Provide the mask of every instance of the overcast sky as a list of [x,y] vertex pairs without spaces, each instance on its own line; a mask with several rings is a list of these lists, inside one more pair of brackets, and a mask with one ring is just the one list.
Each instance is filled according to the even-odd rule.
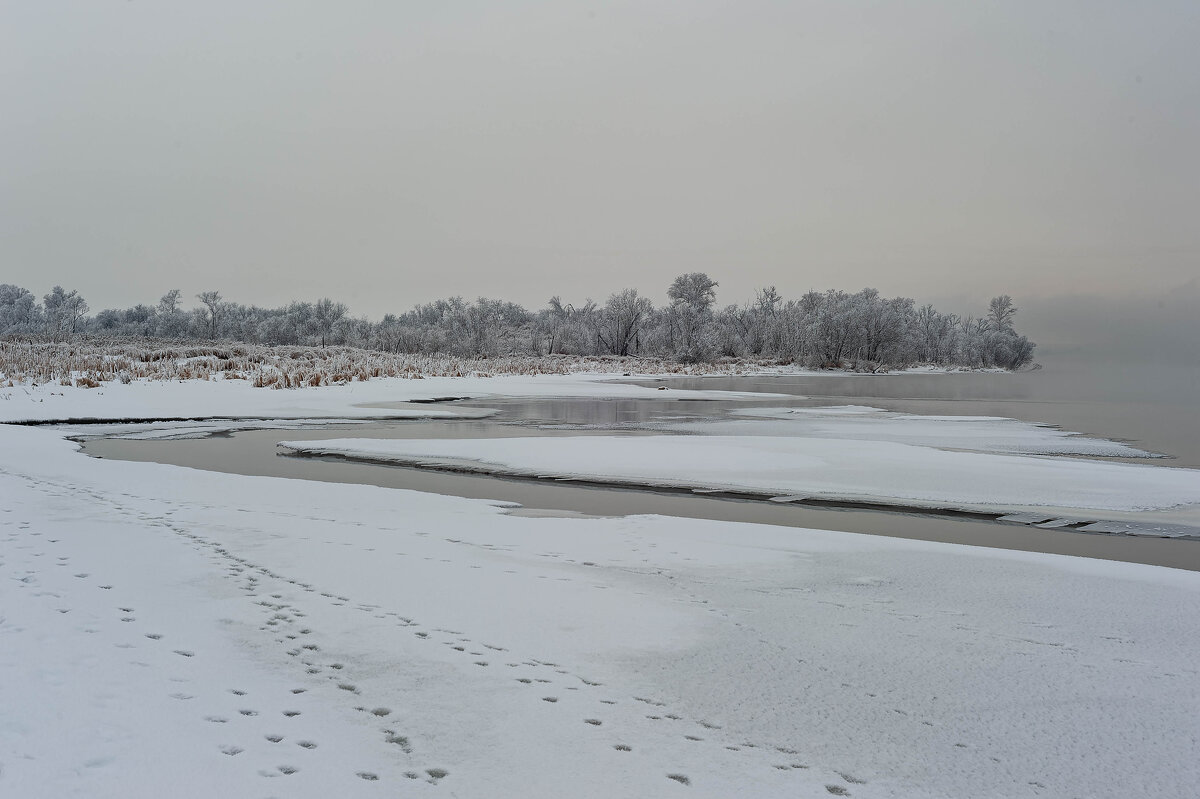
[[1001,292],[1035,300],[1066,294],[1167,294],[1200,272],[1200,2],[1177,2],[702,2],[322,2],[41,0],[0,4],[0,279],[43,294],[55,283],[80,290],[95,309],[155,301],[166,289],[220,290],[230,299],[262,305],[329,295],[372,317],[445,295],[498,296],[539,308],[552,293],[574,302],[634,285],[660,303],[673,275],[699,269],[721,281],[720,302],[741,302],[769,283],[791,297],[809,289],[877,287],[885,293],[971,305]]

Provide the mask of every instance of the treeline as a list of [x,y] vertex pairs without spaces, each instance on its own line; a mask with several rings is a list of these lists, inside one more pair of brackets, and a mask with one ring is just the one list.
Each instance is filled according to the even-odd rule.
[[747,357],[774,360],[818,368],[876,369],[926,363],[946,366],[1019,368],[1031,362],[1035,345],[1014,329],[1015,306],[1007,295],[992,299],[986,312],[978,317],[941,313],[930,305],[917,306],[911,298],[883,298],[876,290],[811,292],[787,301],[772,287],[761,289],[749,303],[716,307],[716,282],[701,272],[678,276],[668,289],[668,305],[657,307],[634,289],[619,291],[600,304],[589,299],[578,307],[553,296],[546,307],[533,312],[515,303],[483,298],[470,302],[458,297],[415,306],[405,313],[385,315],[379,322],[349,315],[346,305],[327,299],[266,308],[227,301],[217,290],[197,294],[197,306],[184,309],[180,290],[170,290],[155,304],[103,310],[90,317],[88,303],[76,292],[56,286],[39,301],[28,289],[0,284],[0,336],[42,336],[62,340],[78,336],[231,341],[271,345],[345,345],[393,353],[446,354],[469,358],[557,354],[661,357],[688,363]]

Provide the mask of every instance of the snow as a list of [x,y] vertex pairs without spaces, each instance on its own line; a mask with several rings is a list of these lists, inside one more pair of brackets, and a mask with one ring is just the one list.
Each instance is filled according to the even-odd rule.
[[582,479],[717,491],[728,490],[856,502],[879,502],[926,507],[1011,512],[1032,507],[1091,510],[1142,511],[1200,504],[1200,474],[1193,470],[1135,464],[952,451],[890,442],[783,437],[674,435],[670,436],[514,438],[499,440],[337,439],[280,443],[280,447],[291,452],[413,464],[433,462],[510,475]]
[[[240,476],[83,457],[60,429],[1,426],[0,448],[0,797],[228,796],[362,797],[424,795],[508,797],[825,796],[832,787],[858,797],[1190,795],[1200,780],[1195,744],[1200,703],[1200,575],[1183,570],[832,532],[648,516],[594,519],[516,516],[497,503],[366,486]],[[216,394],[194,382],[179,393],[123,402],[93,394],[63,401],[72,416],[131,418],[142,408],[198,407]],[[708,454],[677,449],[703,437],[662,436],[633,453],[624,471],[661,461],[685,476]],[[593,438],[594,464],[579,452],[555,455],[572,467],[604,467],[624,438]],[[262,391],[342,418],[361,394],[324,399]],[[1169,484],[1173,469],[1120,464],[1087,465],[1154,472]],[[775,455],[753,446],[738,457],[770,461]],[[287,416],[268,403],[243,415]],[[523,390],[572,390],[551,380]],[[433,387],[434,395],[468,394],[449,385]],[[1065,467],[1077,461],[1022,458]],[[515,463],[528,441],[503,456]],[[943,453],[1001,460],[1011,456]]]
[[865,406],[844,406],[787,408],[753,408],[734,411],[735,415],[749,418],[705,423],[659,425],[663,429],[733,435],[785,436],[890,442],[993,453],[1139,458],[1158,457],[1151,453],[1122,443],[1086,436],[1052,427],[1004,417],[915,415],[890,412]]
[[[59,425],[58,429],[74,440],[105,438],[125,440],[178,440],[207,438],[215,434],[267,429],[283,429],[287,430],[335,426],[349,426],[371,423],[371,419],[348,419],[325,418],[313,419],[212,420],[208,421],[134,423],[93,423],[74,425]],[[439,415],[433,418],[471,418],[477,416],[470,411],[479,410],[478,417],[482,418],[494,412],[484,409],[463,409],[463,415],[451,414],[446,417]],[[414,409],[413,418],[420,418],[421,409]]]
[[403,405],[407,402],[427,402],[438,398],[530,397],[626,399],[630,398],[696,400],[760,399],[779,395],[740,392],[657,389],[614,382],[622,376],[597,374],[406,379],[384,378],[335,386],[289,390],[258,389],[245,380],[140,381],[128,384],[106,383],[101,388],[89,389],[48,384],[0,388],[0,422],[24,422],[225,418],[238,419],[280,419],[474,418],[489,413],[485,410],[424,404]]

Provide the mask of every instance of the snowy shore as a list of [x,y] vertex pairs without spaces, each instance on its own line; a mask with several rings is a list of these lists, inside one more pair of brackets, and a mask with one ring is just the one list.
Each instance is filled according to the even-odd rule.
[[613,381],[622,379],[620,374],[471,377],[436,377],[421,379],[386,378],[315,388],[284,390],[258,389],[245,380],[144,381],[129,384],[107,383],[94,390],[49,384],[0,388],[0,423],[19,423],[118,420],[275,419],[340,419],[449,418],[480,415],[477,409],[454,409],[425,404],[442,398],[545,397],[644,398],[694,400],[733,399],[759,399],[773,395],[734,392],[670,389],[662,391]]
[[[657,517],[588,519],[513,517],[495,503],[372,487],[217,474],[161,465],[87,459],[59,430],[4,425],[0,435],[0,795],[25,797],[250,796],[810,796],[898,797],[1186,795],[1200,780],[1195,738],[1200,706],[1200,574],[1173,569],[840,533]],[[176,417],[351,418],[394,412],[363,404],[466,395],[700,397],[573,378],[395,381],[287,392],[192,383],[72,389],[0,403],[7,419]]]

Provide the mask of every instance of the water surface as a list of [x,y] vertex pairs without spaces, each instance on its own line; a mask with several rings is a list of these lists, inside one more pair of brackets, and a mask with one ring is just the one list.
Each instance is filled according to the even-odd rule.
[[862,404],[898,412],[919,414],[1003,416],[1052,425],[1093,436],[1121,441],[1174,459],[1165,465],[1200,468],[1200,370],[1157,364],[1112,364],[1059,359],[1034,372],[999,373],[861,375],[845,374],[787,377],[714,377],[671,379],[664,384],[681,388],[779,392],[811,397],[809,404]]
[[[464,474],[333,459],[281,456],[275,448],[278,441],[341,438],[479,438],[597,434],[639,435],[628,426],[670,418],[723,418],[729,409],[758,406],[803,405],[855,402],[904,412],[1009,416],[1042,422],[1045,408],[1063,405],[1061,418],[1102,420],[1113,413],[1113,400],[1082,411],[1037,396],[1056,382],[1028,384],[1040,373],[1025,375],[995,374],[675,379],[671,386],[770,391],[797,394],[793,400],[709,401],[558,399],[483,400],[463,403],[499,409],[495,418],[456,421],[408,420],[293,430],[252,430],[199,439],[164,441],[101,439],[86,442],[85,451],[97,457],[159,462],[223,472],[375,485],[518,503],[532,510],[603,516],[652,513],[685,517],[805,527],[1119,560],[1200,570],[1200,542],[1090,534],[928,514],[816,508],[641,489],[625,489]],[[1144,440],[1132,439],[1137,445],[1165,452],[1183,460],[1187,447],[1152,447]]]

